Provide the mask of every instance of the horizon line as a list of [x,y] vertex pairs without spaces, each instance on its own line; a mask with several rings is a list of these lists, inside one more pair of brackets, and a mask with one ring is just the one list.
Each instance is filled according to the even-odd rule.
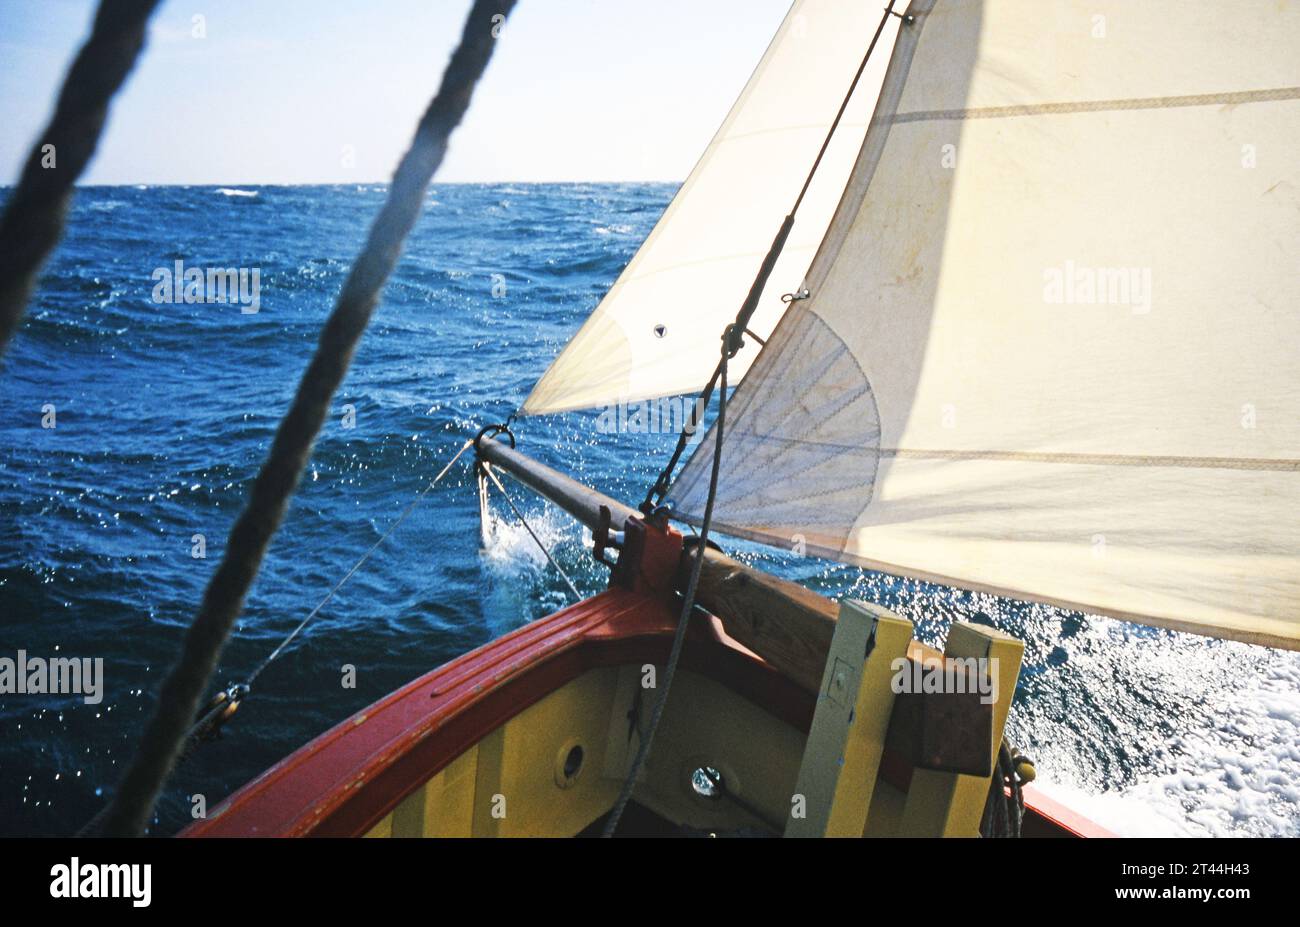
[[[133,187],[157,188],[168,187],[217,187],[221,188],[256,187],[371,186],[391,186],[391,180],[350,181],[262,182],[233,182],[229,181],[184,183],[173,182],[153,183],[140,181],[109,183],[75,183],[74,189]],[[680,179],[664,180],[638,179],[620,180],[457,180],[439,181],[435,179],[429,182],[429,187],[515,184],[538,185],[574,185],[681,184],[685,181]],[[0,190],[12,190],[17,183],[0,184]]]

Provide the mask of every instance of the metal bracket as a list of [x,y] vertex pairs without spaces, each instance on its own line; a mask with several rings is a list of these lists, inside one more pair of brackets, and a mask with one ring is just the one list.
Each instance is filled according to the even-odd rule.
[[[593,557],[600,563],[611,568],[610,585],[634,590],[637,586],[638,572],[645,546],[645,523],[639,519],[629,518],[621,532],[611,531],[612,513],[606,505],[599,508],[598,522],[593,534]],[[619,557],[614,561],[605,554],[610,549],[619,551]]]
[[593,556],[596,561],[613,569],[617,569],[619,561],[610,559],[605,555],[607,549],[621,550],[623,546],[623,534],[611,531],[612,515],[608,506],[600,505],[599,510],[597,527],[593,532]]
[[610,540],[618,543],[619,558],[611,576],[611,585],[618,585],[628,589],[634,589],[638,587],[639,574],[646,544],[646,525],[642,520],[630,518],[625,523],[623,532],[609,533]]

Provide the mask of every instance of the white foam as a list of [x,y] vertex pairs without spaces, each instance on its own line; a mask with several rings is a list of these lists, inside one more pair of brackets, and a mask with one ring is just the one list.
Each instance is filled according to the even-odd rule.
[[259,195],[260,191],[250,191],[224,187],[216,190],[218,194],[230,197],[255,197]]
[[1257,672],[1241,676],[1241,687],[1215,692],[1215,704],[1209,706],[1210,724],[1175,738],[1172,771],[1143,780],[1130,787],[1096,794],[1058,782],[1035,782],[1035,787],[1116,833],[1125,836],[1300,836],[1300,654],[1253,648]]
[[[496,570],[509,575],[518,575],[524,572],[539,570],[547,565],[546,556],[524,527],[511,515],[506,518],[492,512],[487,530],[487,544],[483,552],[489,565]],[[543,543],[551,547],[559,540],[559,533],[553,519],[544,517],[537,519],[530,517],[529,521]]]
[[[570,597],[539,545],[508,509],[498,512],[497,508],[506,505],[494,491],[482,559],[487,586],[482,597],[483,617],[493,637],[500,636],[536,618],[570,605]],[[556,510],[549,507],[541,513],[529,512],[526,517],[542,543],[557,559],[564,560],[560,550],[578,535],[572,522]]]

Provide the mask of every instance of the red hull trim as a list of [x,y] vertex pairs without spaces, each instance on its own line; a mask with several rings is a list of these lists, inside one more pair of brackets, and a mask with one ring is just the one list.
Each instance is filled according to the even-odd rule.
[[[595,667],[662,662],[667,659],[677,615],[657,595],[613,589],[532,623],[424,675],[313,740],[232,795],[207,818],[188,827],[181,836],[346,836],[366,833],[429,778],[500,725],[560,687]],[[704,623],[693,628],[683,653],[683,666],[717,680],[799,730],[809,729],[815,698]],[[1027,793],[1026,834],[1049,836],[1111,836],[1107,832],[1053,801]],[[895,787],[907,789],[911,767],[886,753],[880,774]]]

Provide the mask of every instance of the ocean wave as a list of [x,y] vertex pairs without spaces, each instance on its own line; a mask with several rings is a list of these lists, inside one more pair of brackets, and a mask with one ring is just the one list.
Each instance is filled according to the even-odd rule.
[[1176,755],[1169,770],[1158,775],[1142,774],[1134,785],[1097,792],[1066,783],[1043,781],[1035,787],[1077,809],[1111,831],[1127,837],[1188,837],[1223,836],[1300,837],[1300,704],[1300,654],[1252,653],[1251,658],[1258,661],[1258,672],[1239,674],[1240,689],[1215,692],[1213,724],[1174,736]]

